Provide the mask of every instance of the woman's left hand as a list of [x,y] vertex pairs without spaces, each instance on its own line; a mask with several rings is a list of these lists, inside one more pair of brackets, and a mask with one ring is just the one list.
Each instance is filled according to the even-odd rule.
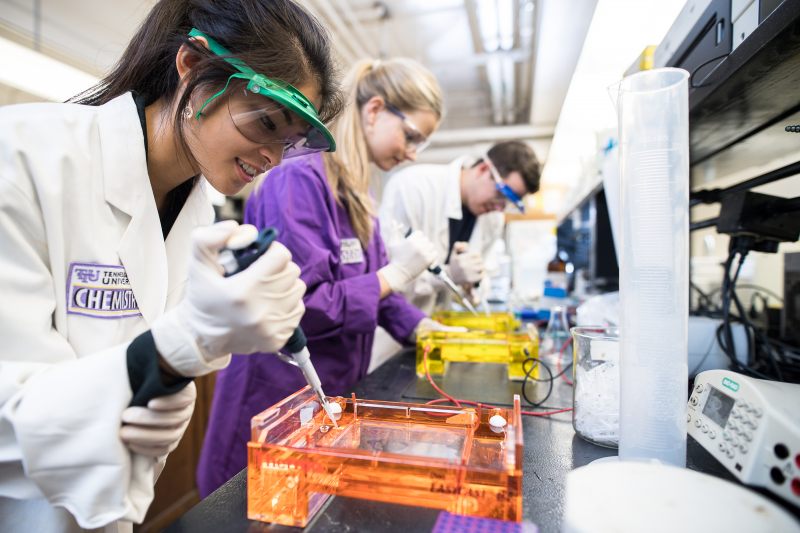
[[192,415],[197,394],[195,384],[192,382],[179,392],[171,395],[151,399],[145,407],[129,407],[122,412],[122,420],[124,424],[120,430],[120,437],[130,450],[145,456],[156,457],[168,454],[177,447],[188,425]]

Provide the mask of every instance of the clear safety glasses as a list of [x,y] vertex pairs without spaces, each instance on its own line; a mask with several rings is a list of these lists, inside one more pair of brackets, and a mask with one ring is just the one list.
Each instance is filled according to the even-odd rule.
[[494,165],[487,155],[483,158],[489,166],[492,175],[494,179],[496,188],[502,196],[501,196],[504,201],[508,201],[515,205],[520,212],[524,214],[525,210],[523,201],[508,185],[503,182],[499,173]]
[[212,52],[220,56],[241,72],[230,76],[225,87],[206,101],[195,116],[198,120],[206,106],[228,90],[228,110],[234,124],[240,133],[252,142],[263,144],[284,144],[284,159],[325,151],[332,152],[336,149],[334,137],[320,120],[316,110],[309,100],[293,86],[280,80],[273,80],[257,73],[236,58],[224,57],[232,55],[226,49],[198,30],[192,29],[188,36],[193,37],[202,37],[206,39]]
[[406,153],[420,153],[430,144],[430,140],[400,111],[387,101],[385,101],[387,109],[402,119],[404,123],[412,132],[405,131],[406,141]]

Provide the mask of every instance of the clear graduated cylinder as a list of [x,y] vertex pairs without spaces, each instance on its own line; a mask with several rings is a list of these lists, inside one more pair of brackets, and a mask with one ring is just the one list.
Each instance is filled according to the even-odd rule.
[[621,366],[619,459],[626,461],[659,461],[681,467],[686,465],[686,397],[688,344],[689,184],[688,73],[680,69],[656,69],[628,77],[609,89],[618,111],[620,156],[620,332]]

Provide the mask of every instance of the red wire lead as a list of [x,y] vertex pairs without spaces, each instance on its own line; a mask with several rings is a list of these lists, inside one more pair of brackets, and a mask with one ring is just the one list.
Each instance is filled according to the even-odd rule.
[[[445,398],[432,400],[425,403],[428,405],[449,401],[453,402],[456,406],[460,408],[462,403],[478,406],[480,408],[485,407],[491,409],[497,409],[499,408],[486,404],[464,400],[457,400],[446,393],[436,385],[431,376],[428,369],[428,353],[430,349],[430,344],[424,349],[423,359],[423,363],[427,379],[436,391],[445,396]],[[547,412],[541,412],[521,411],[521,414],[532,416],[546,416],[573,410],[570,408]],[[562,353],[566,345],[562,348]]]

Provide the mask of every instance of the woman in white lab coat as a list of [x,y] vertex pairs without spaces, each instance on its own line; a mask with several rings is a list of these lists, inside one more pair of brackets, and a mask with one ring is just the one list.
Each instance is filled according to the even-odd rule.
[[[230,353],[273,352],[282,346],[300,321],[305,287],[288,251],[278,243],[244,272],[223,279],[215,263],[218,252],[237,228],[236,222],[214,224],[205,183],[230,195],[286,157],[336,148],[323,123],[342,108],[327,33],[318,21],[291,0],[163,0],[154,7],[112,73],[97,86],[71,104],[29,104],[0,108],[0,459],[0,532],[68,532],[105,527],[107,531],[129,530],[146,515],[162,458],[178,444],[191,414],[196,393],[190,378],[227,366]],[[41,83],[59,83],[42,72]]]

